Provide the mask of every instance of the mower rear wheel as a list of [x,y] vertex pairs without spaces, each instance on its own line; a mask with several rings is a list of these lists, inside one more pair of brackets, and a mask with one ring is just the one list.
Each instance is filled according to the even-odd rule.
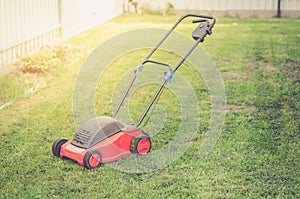
[[132,153],[134,153],[142,155],[150,152],[151,146],[151,141],[149,137],[150,136],[144,135],[137,135],[132,141],[130,149]]
[[102,158],[102,156],[100,152],[96,150],[91,150],[93,151],[88,151],[85,155],[83,160],[84,162],[84,167],[88,169],[93,169],[91,168],[99,167],[102,163],[101,164]]
[[68,141],[69,140],[65,139],[59,138],[61,139],[57,139],[56,142],[55,140],[52,146],[52,152],[54,156],[59,157],[60,157],[60,153],[62,145]]

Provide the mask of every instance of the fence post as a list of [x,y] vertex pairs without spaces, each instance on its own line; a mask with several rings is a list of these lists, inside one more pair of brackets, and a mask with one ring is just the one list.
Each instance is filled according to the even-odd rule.
[[277,7],[277,17],[280,18],[281,18],[281,0],[278,0]]
[[63,27],[62,20],[62,0],[57,0],[58,11],[58,15],[57,18],[58,16],[59,30],[59,38],[60,36],[59,40],[62,41],[63,35],[63,29],[62,25]]
[[123,11],[128,12],[129,4],[129,0],[124,0],[124,6]]

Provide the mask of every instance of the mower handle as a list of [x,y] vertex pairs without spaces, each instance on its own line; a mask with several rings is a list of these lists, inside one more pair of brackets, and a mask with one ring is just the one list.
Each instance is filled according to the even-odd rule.
[[[155,47],[153,47],[149,54],[148,54],[144,60],[148,60],[153,54],[161,45],[168,37],[181,22],[185,19],[189,17],[194,17],[199,18],[201,19],[194,20],[191,22],[196,23],[206,22],[208,25],[208,29],[206,29],[207,34],[211,34],[214,26],[216,22],[216,20],[214,17],[210,16],[194,14],[187,14],[185,15],[184,15],[180,18],[177,21],[172,27],[162,38],[157,44]],[[142,122],[157,98],[164,88],[166,84],[169,80],[165,78],[165,79],[160,86],[149,103],[146,109],[140,118],[136,126],[140,126]],[[203,42],[204,37],[202,38],[197,39],[193,46],[189,49],[182,59],[177,63],[172,71],[174,74],[177,70],[197,46],[200,42]],[[213,20],[210,24],[208,20]]]
[[[194,14],[186,14],[179,18],[177,21],[171,28],[159,41],[151,50],[148,54],[144,59],[141,64],[138,65],[135,71],[136,75],[133,77],[126,90],[113,115],[113,117],[116,117],[122,105],[137,77],[138,72],[144,64],[148,62],[157,64],[169,67],[170,70],[173,75],[176,71],[197,46],[201,41],[202,43],[205,36],[197,38],[195,43],[193,45],[182,58],[175,66],[173,70],[170,65],[165,63],[152,60],[149,59],[154,53],[168,37],[181,22],[185,19],[189,17],[199,18],[200,19],[193,20],[192,23],[199,23],[203,22],[207,23],[207,27],[205,35],[206,34],[211,34],[214,26],[216,22],[216,20],[214,17],[210,16]],[[153,104],[158,97],[160,93],[161,93],[168,81],[168,78],[165,78],[164,80],[154,95],[154,96],[149,103],[146,109],[140,118],[136,126],[140,126],[145,117]],[[211,24],[210,22],[211,19]]]
[[179,18],[177,21],[171,28],[161,39],[157,44],[156,46],[152,48],[152,49],[149,53],[145,58],[144,60],[146,60],[150,58],[153,54],[155,52],[174,30],[183,20],[187,18],[192,17],[201,18],[197,20],[193,20],[192,23],[197,23],[202,21],[200,20],[206,20],[207,23],[209,21],[207,20],[212,20],[212,23],[210,25],[210,29],[207,31],[211,32],[216,22],[216,19],[212,16],[201,15],[195,14],[186,14]]

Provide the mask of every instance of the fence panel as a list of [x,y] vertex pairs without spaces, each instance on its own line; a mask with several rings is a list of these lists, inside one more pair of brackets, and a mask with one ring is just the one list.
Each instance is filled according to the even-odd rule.
[[121,14],[123,11],[123,0],[114,0],[110,1],[96,0],[61,0],[61,12],[62,36],[64,40],[68,38],[92,27],[100,24],[116,16]]
[[[244,10],[255,11],[255,10],[262,11],[276,11],[277,9],[277,1],[279,0],[184,0],[186,1],[180,0],[169,0],[167,1],[174,5],[175,9],[184,9],[194,10],[217,11],[240,10]],[[283,11],[290,11],[288,10],[296,11],[300,11],[300,0],[281,0],[282,10]],[[145,1],[150,1],[148,0],[142,0]]]
[[285,11],[300,11],[300,0],[282,0],[282,10]]
[[46,44],[59,42],[62,39],[66,39],[96,25],[100,24],[122,13],[124,0],[38,0],[0,0],[0,73],[5,73],[10,70],[6,68],[8,63],[13,61],[20,56],[37,51],[40,47]]
[[50,42],[56,39],[59,35],[59,30],[60,26],[58,22],[57,13],[57,1],[49,0],[41,0],[37,1],[33,0],[0,0],[0,11],[1,15],[0,22],[0,56],[1,65],[6,64],[13,60],[17,57],[26,53],[36,51],[42,44]]

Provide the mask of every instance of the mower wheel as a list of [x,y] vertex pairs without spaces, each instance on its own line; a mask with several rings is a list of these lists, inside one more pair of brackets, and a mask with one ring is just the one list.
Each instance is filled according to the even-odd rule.
[[99,167],[102,163],[101,164],[102,158],[102,156],[100,152],[96,150],[91,150],[93,151],[88,151],[85,155],[83,160],[84,162],[84,167],[88,169],[93,169],[91,168]]
[[149,137],[150,136],[144,135],[139,135],[134,138],[133,139],[131,144],[130,151],[133,153],[142,155],[150,152],[151,146],[151,141]]
[[65,139],[59,138],[61,139],[58,139],[53,143],[52,148],[52,152],[54,156],[59,157],[60,157],[61,146],[69,140]]

